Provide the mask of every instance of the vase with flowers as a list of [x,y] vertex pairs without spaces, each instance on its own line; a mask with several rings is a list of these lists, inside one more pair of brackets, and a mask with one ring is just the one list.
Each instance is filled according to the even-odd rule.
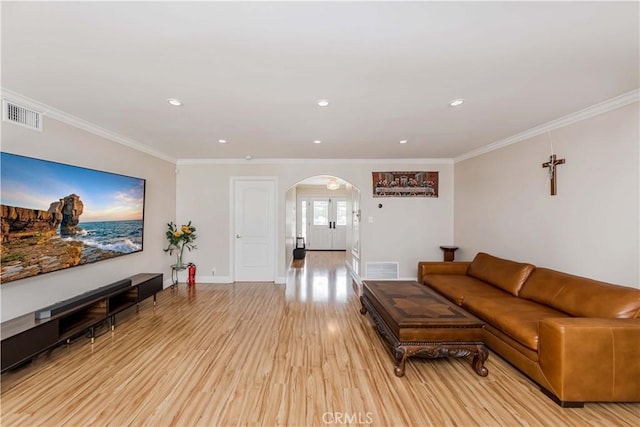
[[193,242],[196,238],[195,232],[196,228],[192,225],[190,220],[187,224],[184,224],[179,227],[172,222],[167,224],[168,228],[166,232],[166,237],[168,241],[168,247],[164,251],[172,255],[175,250],[176,254],[176,263],[174,267],[177,269],[182,269],[185,267],[183,263],[183,254],[185,247],[190,251],[197,248]]

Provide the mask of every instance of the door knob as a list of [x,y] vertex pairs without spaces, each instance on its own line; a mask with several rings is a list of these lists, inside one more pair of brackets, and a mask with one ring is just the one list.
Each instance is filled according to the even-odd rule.
[[236,234],[236,238],[239,239],[242,237],[240,234]]

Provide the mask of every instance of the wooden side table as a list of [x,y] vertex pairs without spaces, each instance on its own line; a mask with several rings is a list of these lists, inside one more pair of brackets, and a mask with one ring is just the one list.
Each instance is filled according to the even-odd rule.
[[459,248],[456,246],[440,246],[440,249],[442,249],[444,253],[444,259],[442,259],[446,262],[453,262],[454,260],[454,255],[455,251]]

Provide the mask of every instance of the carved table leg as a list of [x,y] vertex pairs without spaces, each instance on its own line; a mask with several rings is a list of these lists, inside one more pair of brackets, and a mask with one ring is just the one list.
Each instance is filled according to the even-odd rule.
[[360,312],[363,316],[364,315],[367,313],[367,309],[363,302],[363,298],[361,295],[360,299],[361,305]]
[[488,376],[488,369],[484,366],[484,362],[488,359],[488,351],[484,345],[478,345],[472,361],[473,368],[478,375],[484,377]]
[[397,377],[402,377],[405,373],[405,365],[408,354],[407,350],[403,347],[396,347],[396,357],[398,361],[398,365],[394,368],[394,372]]

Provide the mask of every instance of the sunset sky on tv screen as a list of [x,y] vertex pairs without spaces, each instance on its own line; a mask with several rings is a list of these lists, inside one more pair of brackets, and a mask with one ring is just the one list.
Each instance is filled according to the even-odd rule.
[[131,177],[10,154],[2,152],[0,173],[1,185],[1,203],[5,205],[42,210],[47,210],[51,203],[70,194],[77,194],[84,205],[81,222],[101,221],[143,220],[144,179]]

